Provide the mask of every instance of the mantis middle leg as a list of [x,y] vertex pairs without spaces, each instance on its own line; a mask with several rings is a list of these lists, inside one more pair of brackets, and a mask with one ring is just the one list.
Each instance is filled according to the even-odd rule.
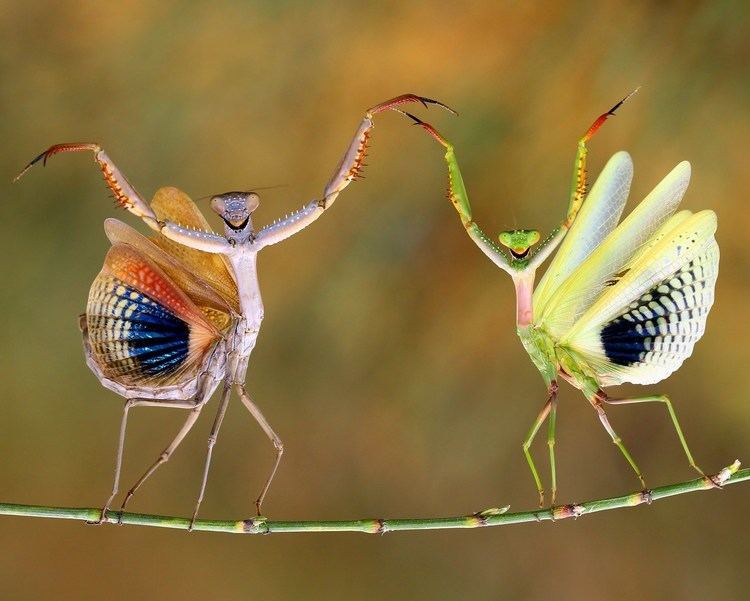
[[522,444],[523,451],[535,482],[539,495],[539,506],[543,508],[544,502],[544,492],[539,475],[531,454],[530,448],[533,441],[545,420],[552,413],[548,434],[548,441],[550,452],[552,478],[553,500],[556,493],[556,473],[554,459],[554,441],[555,429],[554,420],[556,416],[557,394],[558,386],[556,381],[552,381],[548,386],[547,399],[532,425],[525,439]]
[[603,426],[611,438],[613,443],[617,446],[636,474],[644,490],[647,488],[641,471],[635,462],[633,458],[623,443],[620,437],[611,426],[602,404],[608,396],[601,389],[587,398],[596,411]]
[[557,403],[557,394],[555,388],[555,392],[552,396],[548,425],[548,437],[547,442],[549,451],[549,455],[551,476],[551,499],[550,503],[553,507],[555,503],[557,491],[556,469],[555,452],[556,421]]
[[271,441],[276,451],[276,457],[271,471],[256,501],[256,509],[259,516],[261,515],[261,507],[264,499],[274,478],[284,452],[284,446],[281,439],[272,428],[260,410],[247,393],[244,384],[238,384],[237,386],[240,397],[244,405],[255,419]]
[[208,439],[208,447],[201,485],[189,528],[191,530],[197,517],[200,506],[204,497],[212,456],[213,448],[217,440],[218,434],[224,418],[228,405],[232,388],[230,382],[226,380],[223,390],[216,416]]

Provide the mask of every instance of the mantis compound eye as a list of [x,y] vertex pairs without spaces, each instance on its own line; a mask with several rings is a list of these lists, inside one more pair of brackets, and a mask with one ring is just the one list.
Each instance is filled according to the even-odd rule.
[[535,230],[514,230],[510,231],[501,232],[498,237],[501,244],[509,249],[514,259],[522,259],[526,258],[531,247],[539,241],[540,237],[540,233]]
[[251,213],[259,206],[260,200],[259,195],[253,192],[233,191],[214,196],[211,200],[211,208],[215,212],[222,218],[229,227],[235,230],[242,230],[248,225]]

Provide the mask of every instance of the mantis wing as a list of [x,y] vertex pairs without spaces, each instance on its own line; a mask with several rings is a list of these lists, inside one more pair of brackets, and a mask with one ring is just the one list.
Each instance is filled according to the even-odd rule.
[[[589,255],[553,293],[546,305],[540,310],[535,309],[537,325],[542,326],[554,339],[563,340],[573,326],[606,288],[619,280],[621,269],[636,256],[643,246],[661,227],[673,213],[684,195],[690,179],[690,164],[685,161],[676,166],[603,242]],[[570,242],[575,245],[575,239],[571,238]]]
[[217,329],[223,330],[230,324],[232,308],[228,300],[220,294],[177,259],[155,244],[153,240],[144,236],[128,225],[114,218],[110,218],[105,221],[104,227],[106,235],[112,244],[125,244],[131,247],[151,263],[157,266],[198,306]]
[[[162,235],[158,235],[152,238],[155,244],[177,259],[191,272],[207,283],[225,299],[235,311],[239,313],[239,300],[237,286],[226,258],[222,255],[193,249],[173,241]],[[209,232],[213,230],[193,201],[183,192],[171,186],[158,189],[151,203],[151,207],[159,220],[167,220],[182,226]]]
[[625,205],[629,191],[633,172],[632,160],[627,152],[621,151],[612,156],[597,179],[588,195],[578,216],[534,292],[533,301],[535,312],[543,312],[554,292],[617,225]]
[[106,255],[103,267],[91,286],[86,311],[88,334],[93,356],[106,376],[124,384],[156,384],[161,385],[178,382],[199,368],[206,355],[222,337],[219,332],[183,290],[157,265],[137,249],[125,243],[115,243]]
[[626,273],[586,311],[560,342],[580,355],[602,376],[602,384],[609,385],[625,382],[644,384],[658,382],[679,368],[703,334],[708,313],[713,303],[714,288],[718,273],[719,251],[714,235],[717,223],[715,212],[707,210],[694,214],[684,211],[674,216],[626,267]]

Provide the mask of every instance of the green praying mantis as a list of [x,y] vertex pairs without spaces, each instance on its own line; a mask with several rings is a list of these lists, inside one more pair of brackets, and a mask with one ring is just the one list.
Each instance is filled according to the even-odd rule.
[[[604,122],[638,90],[634,91],[597,119],[578,142],[568,210],[564,220],[535,250],[531,249],[541,238],[537,230],[522,229],[502,232],[497,239],[509,254],[493,242],[473,219],[471,207],[453,146],[431,125],[408,113],[404,113],[444,147],[449,179],[447,193],[468,234],[484,254],[511,277],[516,291],[516,330],[523,345],[545,382],[548,397],[521,445],[538,491],[540,507],[544,505],[544,488],[529,448],[546,419],[551,479],[551,501],[554,506],[557,490],[555,447],[558,377],[581,390],[596,412],[599,420],[635,473],[645,492],[646,486],[641,470],[610,422],[603,405],[659,402],[665,405],[690,466],[704,475],[694,460],[670,399],[665,394],[612,399],[603,388],[625,382],[648,384],[659,382],[678,369],[704,333],[707,316],[714,301],[714,288],[718,273],[719,251],[714,235],[718,223],[713,210],[675,212],[688,186],[691,171],[689,162],[680,162],[618,226],[634,171],[629,153],[617,152],[609,161],[587,196],[587,144]],[[538,285],[534,288],[536,271],[559,245],[559,249]]]
[[[537,230],[523,229],[501,232],[498,247],[475,222],[453,146],[430,124],[397,107],[415,101],[452,110],[441,102],[407,93],[369,108],[321,197],[288,216],[256,231],[251,218],[260,201],[255,191],[234,191],[212,196],[211,209],[223,219],[224,232],[214,233],[196,205],[176,188],[161,188],[149,205],[97,143],[56,144],[35,158],[24,170],[60,152],[90,151],[120,206],[144,221],[155,233],[148,239],[120,221],[108,220],[104,227],[112,246],[91,289],[86,310],[80,321],[87,363],[105,387],[126,398],[120,432],[112,492],[102,508],[100,521],[104,521],[119,487],[128,411],[135,406],[165,406],[189,410],[186,422],[169,445],[124,497],[121,510],[147,478],[169,459],[193,425],[214,391],[221,386],[221,399],[209,440],[201,487],[192,517],[194,523],[205,491],[212,451],[231,395],[234,390],[276,448],[273,466],[255,503],[258,515],[280,462],[284,446],[244,387],[245,376],[264,313],[255,269],[258,251],[292,236],[313,223],[360,174],[375,114],[390,109],[408,116],[444,147],[449,179],[448,194],[468,234],[484,254],[511,277],[515,286],[517,334],[547,386],[547,399],[522,444],[542,505],[546,495],[529,447],[547,420],[552,505],[558,492],[554,446],[559,378],[581,390],[646,490],[642,472],[609,421],[604,404],[663,402],[691,466],[703,475],[692,456],[669,397],[659,395],[614,399],[602,389],[623,382],[647,384],[661,381],[680,367],[704,332],[707,315],[713,303],[720,251],[714,238],[716,215],[711,211],[675,211],[687,187],[691,173],[688,162],[679,163],[618,227],[634,170],[627,152],[615,153],[587,195],[587,144],[601,126],[632,94],[598,117],[578,143],[567,213],[560,225],[535,248],[541,237]],[[534,288],[536,270],[560,247],[539,284]]]

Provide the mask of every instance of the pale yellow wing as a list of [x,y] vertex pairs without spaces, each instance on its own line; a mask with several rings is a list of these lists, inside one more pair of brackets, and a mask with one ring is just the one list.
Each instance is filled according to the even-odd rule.
[[633,173],[633,164],[628,152],[620,151],[611,157],[589,192],[577,217],[541,280],[534,290],[533,301],[535,312],[543,312],[553,294],[559,287],[617,225],[627,200]]
[[691,355],[694,345],[703,334],[707,317],[714,300],[714,288],[718,273],[719,249],[714,237],[717,221],[714,211],[705,210],[695,214],[684,211],[674,216],[624,269],[618,281],[608,288],[582,316],[559,343],[581,355],[597,371],[604,386],[626,382],[645,384],[660,381],[679,368],[685,359]]
[[561,340],[568,334],[573,326],[592,305],[605,289],[618,279],[624,266],[631,261],[674,212],[684,194],[690,180],[690,164],[683,161],[674,168],[626,218],[572,273],[555,291],[541,311],[535,307],[535,323],[544,329],[556,339]]

